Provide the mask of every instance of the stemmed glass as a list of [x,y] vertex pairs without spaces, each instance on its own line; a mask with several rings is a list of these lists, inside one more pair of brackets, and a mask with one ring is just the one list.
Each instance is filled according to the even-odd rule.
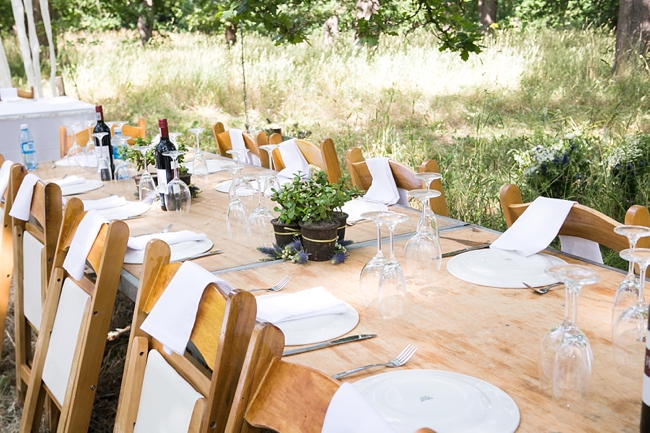
[[229,239],[238,241],[245,244],[247,243],[248,227],[248,223],[245,209],[242,202],[237,194],[238,173],[245,167],[240,164],[229,164],[224,166],[231,174],[232,179],[229,191],[229,202],[227,210],[226,218],[228,235]]
[[208,177],[209,173],[207,163],[204,155],[200,147],[200,135],[204,130],[204,128],[194,128],[187,130],[191,133],[195,135],[196,143],[196,150],[194,156],[192,170],[192,175],[204,177],[206,185],[208,181]]
[[[639,284],[634,273],[634,261],[630,260],[626,277],[622,280],[617,289],[614,297],[612,309],[612,328],[623,311],[637,302],[639,288]],[[625,225],[614,228],[614,232],[627,237],[629,241],[629,249],[634,252],[637,243],[640,238],[650,236],[650,228],[643,226],[636,226]]]
[[177,138],[181,136],[183,134],[179,132],[170,132],[169,135],[170,141],[172,141],[177,148],[178,149],[179,144],[177,140]]
[[269,168],[270,170],[274,170],[273,151],[280,146],[277,144],[267,144],[265,145],[259,146],[259,148],[265,150],[268,154],[269,164]]
[[85,157],[85,153],[83,149],[78,145],[76,138],[76,131],[77,125],[71,125],[66,127],[68,133],[70,131],[73,141],[73,143],[66,154],[65,158],[66,158],[70,167],[75,166],[81,166],[80,158],[83,156]]
[[[425,211],[426,218],[420,220],[418,224],[418,231],[421,224],[426,224],[434,230],[436,238],[440,237],[439,236],[439,231],[437,219],[434,213],[430,208],[427,199],[426,213]],[[442,178],[441,174],[433,172],[423,172],[419,173],[415,173],[415,177],[423,181],[426,187],[426,190],[430,190],[430,185],[432,181]],[[438,193],[437,197],[442,194]]]
[[[112,179],[112,175],[110,165],[110,158],[105,155],[100,151],[100,154],[97,159],[97,168],[98,178],[103,181],[109,181]],[[110,134],[107,132],[100,132],[91,134],[98,140],[98,143],[101,143],[104,137]]]
[[141,175],[138,188],[139,198],[142,203],[151,204],[155,202],[157,195],[157,191],[155,183],[147,168],[147,160],[146,156],[147,152],[155,147],[154,145],[148,145],[146,146],[137,146],[133,148],[141,152],[143,159],[143,171]]
[[[133,181],[132,180],[135,175],[135,171],[132,167],[127,161],[123,160],[119,160],[119,162],[115,169],[114,177],[114,181],[118,184],[120,190],[127,192],[132,189],[133,185]],[[131,137],[126,136],[122,136],[121,141],[121,147],[127,146],[127,142]]]
[[[88,163],[88,168],[93,168],[96,163],[96,152],[94,140],[92,138],[92,128],[96,125],[96,121],[86,121],[86,128],[88,131],[88,141],[84,147],[84,151],[86,155],[86,159]],[[92,162],[93,158],[95,161],[95,163]]]
[[404,222],[408,220],[408,216],[394,212],[385,212],[378,216],[378,221],[388,226],[390,234],[390,249],[389,260],[382,269],[379,280],[378,295],[378,304],[380,313],[382,318],[387,319],[398,317],[405,313],[407,305],[407,299],[406,295],[407,291],[405,277],[401,265],[397,261],[394,252],[394,230],[397,224]]
[[191,196],[189,188],[179,177],[179,169],[177,161],[177,158],[186,153],[183,151],[173,151],[163,153],[163,155],[171,158],[174,169],[174,177],[171,182],[168,183],[165,193],[165,205],[168,211],[172,211],[189,213],[191,205]]
[[[440,196],[440,192],[436,190],[418,189],[407,191],[408,196],[420,199],[422,206],[422,213],[416,234],[408,241],[405,247],[405,264],[407,279],[409,283],[415,284],[421,286],[429,285],[432,280],[440,269],[442,261],[442,251],[437,237],[431,226],[427,222],[427,212],[429,199]],[[431,288],[423,288],[419,291],[423,294],[429,294]]]
[[577,265],[564,265],[552,267],[546,270],[547,275],[564,283],[566,288],[565,311],[565,317],[563,323],[554,327],[547,333],[542,341],[539,368],[541,383],[544,390],[550,391],[559,410],[555,413],[560,417],[566,416],[566,411],[579,411],[579,408],[587,393],[592,372],[593,354],[588,338],[577,326],[577,312],[579,292],[584,285],[594,284],[600,280],[599,274],[586,267]]
[[621,251],[620,256],[632,264],[638,263],[640,272],[637,302],[623,311],[614,323],[613,332],[613,343],[615,359],[619,373],[628,377],[641,379],[645,357],[646,341],[648,326],[648,306],[644,300],[644,290],[646,271],[650,261],[650,248],[632,248]]
[[230,149],[232,150],[227,150],[226,153],[231,155],[233,159],[234,160],[239,164],[244,164],[245,162],[246,161],[242,161],[242,157],[249,151],[246,149]]
[[379,282],[382,271],[388,260],[383,254],[382,249],[381,227],[382,223],[379,218],[384,212],[378,211],[367,212],[360,214],[361,218],[374,221],[377,228],[377,254],[365,264],[360,275],[360,289],[362,301],[365,307],[369,307],[376,298],[377,300],[378,292]]
[[263,206],[262,201],[262,197],[266,188],[266,182],[273,175],[268,173],[264,173],[256,176],[258,188],[258,205],[251,213],[248,219],[248,225],[251,237],[253,238],[254,244],[263,247],[273,247],[274,239],[271,223],[270,222],[274,217],[270,210]]

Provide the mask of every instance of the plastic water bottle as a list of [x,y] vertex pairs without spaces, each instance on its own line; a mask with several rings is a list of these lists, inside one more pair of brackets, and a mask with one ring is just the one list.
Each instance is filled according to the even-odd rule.
[[33,170],[37,168],[37,164],[33,137],[29,130],[27,124],[21,124],[20,140],[21,150],[25,167],[29,170]]
[[114,135],[111,139],[111,144],[113,151],[113,160],[122,159],[119,154],[119,151],[121,147],[126,145],[126,143],[123,139],[122,128],[117,126],[114,131]]

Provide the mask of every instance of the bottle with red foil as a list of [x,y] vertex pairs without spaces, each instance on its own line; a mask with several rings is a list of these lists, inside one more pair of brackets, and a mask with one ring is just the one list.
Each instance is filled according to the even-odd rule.
[[169,138],[169,135],[167,119],[160,119],[158,123],[160,132],[160,140],[156,148],[156,161],[157,175],[158,189],[160,197],[160,201],[162,210],[167,211],[164,196],[167,189],[167,185],[173,178],[174,169],[171,158],[162,154],[176,150],[175,146]]
[[97,154],[98,152],[98,158],[104,157],[109,162],[110,172],[105,175],[109,178],[104,179],[104,174],[102,174],[102,180],[111,180],[111,175],[115,169],[113,157],[113,151],[111,143],[111,131],[108,125],[104,121],[103,109],[102,106],[95,106],[96,124],[92,133],[108,133],[100,140],[94,138]]
[[646,336],[646,347],[644,363],[644,370],[642,394],[642,406],[640,426],[640,433],[650,433],[650,321],[648,327],[648,332]]

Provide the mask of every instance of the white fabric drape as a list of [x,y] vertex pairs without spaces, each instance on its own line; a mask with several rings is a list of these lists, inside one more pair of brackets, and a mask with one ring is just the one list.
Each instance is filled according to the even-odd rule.
[[56,70],[56,60],[55,49],[53,40],[50,15],[49,14],[49,7],[48,0],[39,0],[40,2],[41,13],[46,34],[48,41],[50,60],[51,71],[50,74],[50,83],[52,92],[52,96],[57,96],[57,91],[55,82]]
[[43,97],[41,76],[40,69],[40,53],[39,55],[40,48],[33,15],[33,7],[32,0],[23,0],[25,11],[27,17],[28,27],[29,43],[31,51],[34,80],[34,86],[35,96],[39,98]]
[[24,18],[25,11],[22,0],[11,0],[13,14],[14,16],[19,44],[26,74],[29,86],[34,86],[34,79],[32,59],[30,51],[30,47],[25,27]]
[[0,88],[7,88],[12,87],[11,79],[11,75],[9,67],[4,48],[2,43],[2,39],[0,37]]

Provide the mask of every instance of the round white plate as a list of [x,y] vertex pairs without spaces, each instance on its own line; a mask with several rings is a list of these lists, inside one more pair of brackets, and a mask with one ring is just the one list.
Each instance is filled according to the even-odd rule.
[[80,194],[101,188],[104,185],[102,181],[98,180],[90,180],[86,179],[84,183],[75,184],[61,187],[61,191],[63,196],[73,195]]
[[[257,182],[251,182],[251,188],[240,186],[237,189],[237,193],[238,197],[242,197],[249,196],[256,194],[257,188]],[[233,181],[230,180],[219,183],[215,187],[216,190],[223,193],[229,193],[230,186]]]
[[359,321],[359,315],[355,309],[346,303],[346,310],[344,313],[319,316],[302,319],[283,322],[275,325],[282,330],[285,336],[285,346],[313,344],[329,340],[343,335],[355,328]]
[[[170,245],[171,251],[171,257],[170,261],[178,261],[208,251],[213,245],[212,241],[208,239],[200,241],[188,241]],[[143,262],[145,250],[135,250],[127,248],[124,261],[125,264],[142,264]]]
[[546,285],[557,281],[546,274],[545,271],[548,267],[567,264],[564,260],[545,254],[536,254],[525,258],[516,252],[506,251],[495,249],[486,249],[467,252],[454,257],[447,262],[447,271],[458,279],[478,285],[500,288],[525,288],[524,282],[534,287]]
[[[75,158],[79,161],[71,165],[78,166],[96,168],[97,166],[97,158],[94,156],[89,156],[87,160],[85,156],[80,156]],[[56,166],[66,167],[70,166],[70,162],[68,158],[64,158],[57,161],[55,163]]]
[[[208,173],[214,173],[225,169],[222,167],[225,165],[232,164],[232,161],[224,161],[218,160],[210,159],[206,160],[208,169]],[[193,174],[193,162],[191,161],[189,162],[184,162],[183,165],[188,169],[189,173]]]
[[133,217],[143,214],[149,210],[151,206],[143,203],[137,202],[128,202],[122,206],[112,208],[97,210],[100,215],[109,220],[122,220]]
[[452,432],[502,433],[510,433],[516,430],[520,421],[519,409],[513,399],[501,389],[489,383],[473,377],[451,372],[432,370],[404,370],[375,375],[352,384],[398,433],[411,433],[422,427],[428,427],[439,433]]

